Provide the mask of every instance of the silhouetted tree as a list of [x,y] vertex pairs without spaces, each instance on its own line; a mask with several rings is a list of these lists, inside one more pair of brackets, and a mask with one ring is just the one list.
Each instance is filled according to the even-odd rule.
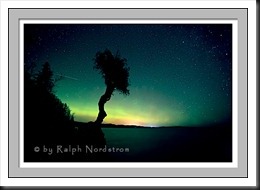
[[106,89],[105,93],[101,96],[99,102],[98,101],[99,112],[97,118],[95,122],[96,124],[100,124],[104,121],[103,120],[107,115],[104,109],[104,106],[107,101],[109,101],[115,89],[116,90],[117,90],[125,95],[129,95],[129,91],[128,88],[129,84],[128,80],[129,76],[129,68],[127,65],[127,61],[125,58],[121,58],[121,57],[118,52],[114,55],[112,54],[110,50],[107,49],[103,52],[97,52],[95,57],[94,60],[94,69],[98,70],[101,75],[105,79]]
[[48,62],[45,62],[43,65],[42,69],[38,74],[36,78],[36,82],[39,87],[43,90],[45,90],[50,93],[52,92],[54,85],[53,73]]

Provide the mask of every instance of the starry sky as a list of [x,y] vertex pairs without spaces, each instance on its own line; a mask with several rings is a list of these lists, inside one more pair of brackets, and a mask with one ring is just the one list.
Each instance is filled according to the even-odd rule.
[[36,70],[41,68],[44,62],[49,61],[55,77],[64,76],[62,80],[56,83],[54,91],[59,98],[70,107],[76,121],[88,122],[96,119],[98,112],[97,104],[106,87],[103,79],[99,73],[93,69],[94,63],[93,59],[97,51],[103,51],[107,48],[115,54],[118,50],[122,57],[126,58],[130,70],[129,83],[130,96],[126,96],[115,91],[110,100],[106,103],[105,108],[107,115],[103,123],[150,126],[203,126],[230,120],[232,116],[232,24],[227,24],[24,24],[24,64],[36,63]]

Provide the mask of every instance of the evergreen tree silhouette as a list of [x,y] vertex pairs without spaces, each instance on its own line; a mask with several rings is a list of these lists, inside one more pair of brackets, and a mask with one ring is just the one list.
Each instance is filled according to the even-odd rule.
[[46,91],[50,93],[52,93],[52,92],[54,85],[53,73],[50,67],[50,64],[47,62],[46,61],[43,65],[42,69],[38,74],[36,78],[36,82],[39,88],[41,88],[41,89]]
[[94,60],[94,69],[98,70],[100,74],[101,74],[105,81],[106,87],[105,93],[101,96],[99,102],[98,101],[99,112],[95,122],[96,124],[100,124],[104,121],[103,120],[107,115],[104,108],[105,103],[110,100],[111,97],[114,91],[116,90],[125,95],[129,95],[129,91],[128,89],[129,83],[128,78],[129,80],[129,72],[130,68],[127,65],[127,61],[125,58],[121,58],[121,57],[118,51],[115,55],[112,54],[110,50],[107,49],[103,52],[97,52],[95,57]]

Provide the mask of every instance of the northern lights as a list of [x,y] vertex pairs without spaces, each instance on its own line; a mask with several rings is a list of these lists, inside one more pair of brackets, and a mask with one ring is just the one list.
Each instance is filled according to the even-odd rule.
[[106,102],[105,109],[108,114],[103,123],[150,126],[199,126],[231,120],[232,114],[232,24],[226,24],[24,24],[24,52],[25,64],[36,63],[38,70],[44,62],[49,61],[55,76],[64,75],[64,79],[58,82],[55,87],[56,94],[63,102],[68,104],[76,120],[86,122],[95,120],[98,113],[98,108],[97,104],[100,97],[104,92],[106,87],[101,75],[93,69],[93,59],[97,51],[102,51],[108,47],[114,54],[118,49],[122,57],[126,58],[130,71],[130,96],[125,96],[115,91],[110,101]]

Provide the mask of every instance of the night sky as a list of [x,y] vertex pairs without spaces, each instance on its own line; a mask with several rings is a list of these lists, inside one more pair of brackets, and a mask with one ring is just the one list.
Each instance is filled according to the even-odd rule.
[[59,98],[70,107],[76,121],[90,122],[95,120],[98,113],[98,108],[97,104],[106,87],[103,79],[99,73],[93,69],[95,53],[99,51],[103,51],[107,48],[116,53],[118,49],[122,57],[126,58],[130,70],[129,83],[130,96],[126,96],[115,91],[110,101],[106,103],[105,108],[107,115],[103,123],[151,126],[204,126],[230,120],[232,116],[232,24],[227,24],[24,24],[24,64],[36,63],[36,70],[41,68],[42,64],[47,61],[49,62],[55,77],[64,76],[63,80],[57,82],[54,91]]

